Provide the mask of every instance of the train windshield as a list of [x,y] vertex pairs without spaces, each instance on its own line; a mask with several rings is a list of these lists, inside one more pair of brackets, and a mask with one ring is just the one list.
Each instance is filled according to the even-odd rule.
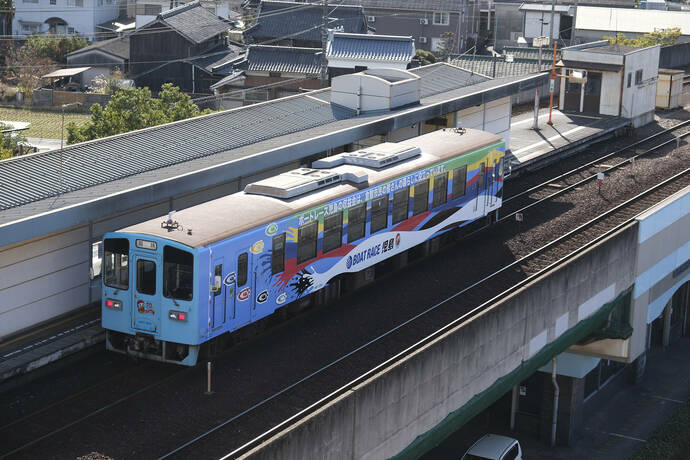
[[163,296],[179,300],[192,300],[193,296],[193,270],[194,258],[193,254],[165,245],[163,257],[164,263],[163,286]]
[[104,240],[104,273],[103,277],[105,285],[113,288],[127,290],[129,286],[129,262],[128,258],[129,250],[129,240],[122,238],[113,238]]

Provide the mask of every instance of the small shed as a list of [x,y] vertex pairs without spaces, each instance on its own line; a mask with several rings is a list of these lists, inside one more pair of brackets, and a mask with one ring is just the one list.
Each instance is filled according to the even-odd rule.
[[613,45],[605,40],[563,48],[562,59],[558,64],[561,74],[569,78],[560,78],[561,91],[559,105],[565,111],[590,113],[623,117],[631,119],[634,128],[652,122],[655,105],[660,46],[640,47]]
[[659,77],[657,85],[656,100],[656,108],[669,109],[679,107],[681,103],[683,88],[684,71],[673,69],[659,69]]
[[41,76],[44,79],[49,79],[54,90],[58,86],[60,87],[74,90],[81,89],[85,83],[82,78],[83,73],[91,69],[91,67],[77,67],[71,68],[60,69]]

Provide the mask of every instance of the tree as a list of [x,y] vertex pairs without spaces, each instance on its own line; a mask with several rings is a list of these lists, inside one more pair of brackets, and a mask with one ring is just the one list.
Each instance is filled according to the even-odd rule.
[[105,108],[96,103],[91,108],[91,120],[83,125],[77,125],[72,122],[67,125],[67,143],[71,144],[136,130],[193,117],[212,112],[208,110],[201,112],[188,95],[181,93],[178,87],[166,82],[162,87],[158,97],[153,97],[151,91],[147,88],[122,89],[116,92]]
[[94,78],[92,82],[93,83],[89,88],[89,92],[100,94],[105,94],[112,95],[116,92],[122,89],[122,82],[124,78],[124,75],[117,66],[110,76],[106,77],[105,75],[101,74]]
[[17,87],[24,92],[26,99],[31,100],[34,89],[40,86],[41,82],[40,77],[52,71],[56,68],[55,62],[49,58],[36,56],[31,53],[22,51],[24,46],[17,51],[10,52],[7,61],[8,68],[11,69],[12,76],[7,80],[12,80]]
[[[0,134],[0,160],[14,157],[22,152],[22,147],[20,146],[26,145],[26,138],[20,133],[14,132],[12,133],[4,133]],[[9,125],[0,123],[0,131],[13,128]]]
[[416,56],[415,56],[420,62],[422,66],[432,64],[436,62],[437,61],[436,57],[433,53],[421,49],[417,49],[416,52]]
[[449,56],[455,49],[455,34],[452,32],[445,32],[441,34],[440,41],[437,48],[434,53],[437,57],[439,61],[446,61]]
[[22,52],[37,57],[42,57],[47,58],[59,63],[66,63],[66,55],[70,53],[86,46],[89,44],[85,39],[77,35],[69,37],[67,36],[53,37],[38,35],[35,34],[30,36],[22,47]]
[[669,46],[676,43],[681,34],[680,28],[670,28],[668,29],[655,29],[652,33],[647,33],[637,38],[627,38],[624,34],[619,32],[616,36],[604,36],[603,38],[607,40],[612,44],[616,44],[626,46],[646,47],[653,46],[658,44],[662,46]]

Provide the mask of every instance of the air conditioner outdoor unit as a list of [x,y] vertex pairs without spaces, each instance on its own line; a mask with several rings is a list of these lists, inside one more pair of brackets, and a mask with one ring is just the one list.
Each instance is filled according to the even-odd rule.
[[419,21],[421,25],[428,25],[429,22],[427,18],[420,18],[420,20]]
[[376,18],[375,16],[367,16],[367,21],[371,23],[375,22]]
[[420,36],[419,39],[419,43],[427,43],[427,37],[423,36]]

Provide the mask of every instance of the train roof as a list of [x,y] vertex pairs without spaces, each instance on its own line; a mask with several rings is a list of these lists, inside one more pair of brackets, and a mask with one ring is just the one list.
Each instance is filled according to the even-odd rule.
[[[174,241],[195,248],[199,248],[243,232],[298,213],[338,198],[432,165],[461,154],[468,153],[501,141],[500,137],[491,133],[467,128],[462,135],[454,129],[445,129],[396,143],[400,146],[419,147],[419,154],[382,168],[374,168],[359,164],[340,164],[326,170],[347,178],[359,178],[366,177],[366,181],[357,183],[357,179],[338,182],[291,198],[279,198],[242,191],[176,212],[173,217],[181,227],[177,230],[170,231],[160,225],[168,216],[163,216],[124,228],[118,231],[152,235]],[[249,189],[265,181],[250,184]]]

